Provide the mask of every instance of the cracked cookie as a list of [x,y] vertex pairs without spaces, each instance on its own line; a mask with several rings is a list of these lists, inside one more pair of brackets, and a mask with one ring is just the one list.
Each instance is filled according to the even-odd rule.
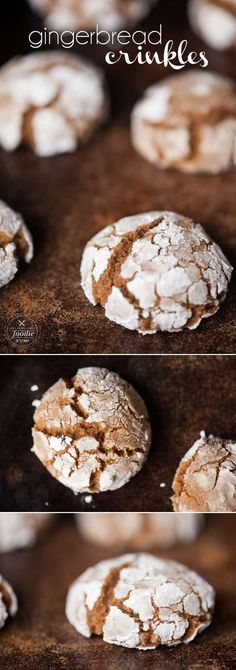
[[84,144],[90,139],[100,125],[108,118],[108,99],[105,91],[102,73],[90,63],[79,57],[52,51],[15,58],[10,61],[0,69],[0,144],[6,150],[12,151],[21,145],[29,146],[38,156],[49,156],[59,153],[75,151],[77,144]]
[[0,552],[6,552],[34,545],[38,538],[49,525],[52,518],[52,513],[9,513],[0,513]]
[[76,522],[79,530],[86,540],[109,547],[114,546],[145,550],[153,546],[168,547],[173,545],[178,542],[190,542],[196,538],[202,525],[202,515],[191,514],[157,513],[132,513],[120,514],[115,512],[113,513],[95,513],[97,514],[85,513],[76,515]]
[[46,20],[46,24],[50,27],[58,30],[58,31],[71,29],[78,30],[82,28],[90,29],[95,28],[98,23],[99,28],[105,30],[118,30],[123,27],[131,27],[146,16],[151,8],[158,0],[95,0],[55,0],[29,0],[31,7],[39,12]]
[[12,281],[18,269],[19,264],[22,259],[28,263],[32,260],[33,254],[33,244],[31,235],[20,214],[15,212],[4,202],[0,200],[0,288]]
[[136,330],[143,335],[155,333],[159,330],[173,332],[185,328],[194,329],[200,324],[201,320],[214,314],[219,308],[221,302],[225,299],[232,268],[220,249],[207,235],[201,225],[181,215],[171,212],[149,212],[122,219],[98,232],[86,245],[81,262],[81,285],[88,300],[94,305],[101,305],[104,309],[107,318],[131,330]]
[[33,451],[48,470],[57,480],[75,492],[98,492],[118,489],[128,482],[142,467],[147,457],[150,446],[150,426],[147,411],[143,401],[131,385],[114,373],[102,368],[89,367],[78,370],[71,382],[61,379],[46,392],[34,414]]
[[190,21],[193,29],[208,45],[216,49],[223,50],[236,47],[236,0],[190,0],[188,8]]
[[8,582],[0,575],[0,628],[3,628],[7,619],[9,616],[14,617],[16,613],[18,608],[17,599],[15,594],[12,588]]
[[66,603],[66,614],[69,621],[79,633],[87,637],[94,634],[103,636],[104,642],[142,650],[155,648],[161,645],[175,646],[182,642],[187,643],[191,641],[211,623],[214,605],[214,590],[205,580],[182,564],[167,560],[161,560],[149,554],[128,554],[112,560],[103,561],[85,571],[72,585],[69,590]]
[[199,72],[188,72],[167,78],[147,89],[142,99],[136,103],[131,116],[131,132],[133,145],[141,155],[161,169],[172,168],[191,173],[203,172],[216,174],[236,166],[236,91],[234,82],[215,73]]
[[188,511],[199,512],[236,512],[236,443],[231,440],[224,440],[218,437],[210,436],[207,438],[203,430],[200,437],[188,451],[181,460],[175,475],[172,486],[174,494],[172,498],[173,507],[176,512]]

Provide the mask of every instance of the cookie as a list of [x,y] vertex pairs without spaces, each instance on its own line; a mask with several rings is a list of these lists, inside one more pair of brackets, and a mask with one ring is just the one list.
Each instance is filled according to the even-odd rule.
[[94,514],[88,513],[76,514],[76,521],[79,531],[86,540],[106,546],[125,547],[129,549],[136,549],[145,550],[154,546],[165,547],[169,547],[179,542],[185,543],[194,540],[197,536],[202,524],[202,514],[193,514],[155,513],[130,513],[122,514],[114,512],[115,513],[98,513]]
[[92,29],[98,24],[100,29],[111,31],[112,30],[118,30],[123,27],[131,27],[146,16],[152,6],[158,0],[95,0],[55,0],[29,0],[31,7],[39,12],[45,19],[46,25],[59,31],[71,29],[78,30],[81,28]]
[[33,254],[33,243],[31,235],[20,214],[11,209],[6,203],[0,200],[0,288],[12,281],[18,269],[20,261],[23,260],[28,263],[32,260]]
[[143,401],[133,387],[114,373],[102,368],[89,367],[80,369],[72,380],[68,381],[61,379],[45,393],[34,415],[35,425],[33,431],[33,451],[48,470],[57,480],[75,492],[98,492],[118,489],[126,484],[142,467],[147,457],[150,446],[150,428],[147,411]]
[[0,144],[6,150],[12,151],[21,145],[28,145],[38,156],[49,156],[60,153],[74,151],[78,144],[83,144],[88,141],[103,122],[107,119],[108,111],[108,99],[104,87],[103,74],[88,62],[79,57],[57,51],[52,51],[15,58],[9,62],[0,69]]
[[12,588],[8,582],[0,575],[0,629],[5,625],[6,621],[9,616],[14,617],[17,611],[18,607],[17,599],[15,594]]
[[232,268],[220,249],[208,236],[200,225],[185,217],[172,212],[160,212],[156,211],[124,218],[100,231],[88,242],[83,254],[81,266],[82,287],[87,298],[94,305],[102,305],[107,318],[131,330],[136,330],[143,335],[163,331],[176,332],[185,328],[194,329],[200,324],[201,320],[214,314],[219,308],[221,302],[225,299]]
[[48,527],[52,519],[52,515],[49,513],[0,513],[0,552],[6,552],[34,545],[38,538]]
[[94,634],[103,636],[105,642],[131,648],[144,649],[153,649],[162,645],[175,646],[182,642],[187,643],[191,641],[211,623],[214,604],[214,590],[206,581],[183,565],[169,560],[161,560],[151,555],[150,554],[128,554],[112,560],[103,561],[85,571],[72,585],[68,593],[66,604],[66,614],[69,621],[79,633],[87,637]]
[[193,30],[210,46],[216,49],[223,50],[236,47],[236,0],[190,0],[188,7],[189,17]]
[[203,431],[200,437],[188,451],[181,460],[176,472],[172,485],[174,496],[172,497],[173,507],[176,512],[188,511],[197,512],[236,512],[236,443],[231,440],[224,440],[218,437],[211,436],[207,437]]
[[219,75],[207,72],[191,71],[167,78],[147,89],[141,101],[137,102],[133,110],[131,120],[131,133],[133,145],[141,155],[161,169],[174,168],[181,171],[192,173],[219,173],[236,166],[236,90],[234,82]]

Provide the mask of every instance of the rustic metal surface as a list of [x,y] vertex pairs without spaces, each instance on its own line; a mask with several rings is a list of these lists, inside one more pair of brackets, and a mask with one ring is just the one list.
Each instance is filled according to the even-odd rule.
[[[158,66],[125,65],[121,62],[114,66],[105,66],[112,100],[112,120],[88,146],[72,154],[50,158],[37,158],[29,150],[21,149],[13,153],[0,152],[0,197],[22,213],[33,234],[35,245],[35,257],[30,267],[22,267],[14,281],[1,291],[0,340],[0,351],[100,353],[165,353],[232,352],[236,350],[235,320],[236,316],[236,272],[231,282],[229,296],[217,315],[207,320],[195,331],[185,331],[179,334],[159,334],[144,337],[114,324],[106,319],[101,308],[94,308],[86,299],[80,287],[79,269],[82,250],[90,237],[103,227],[123,216],[154,209],[170,209],[188,215],[203,224],[208,232],[222,247],[232,264],[236,266],[236,207],[235,203],[236,171],[215,176],[185,175],[174,171],[166,172],[159,171],[139,156],[133,149],[130,142],[129,121],[131,109],[146,87],[172,71]],[[185,1],[161,0],[156,9],[142,26],[146,31],[163,24],[165,42],[172,37],[177,45],[183,37],[189,39],[189,50],[207,50],[210,70],[236,77],[236,62],[233,54],[217,52],[207,48],[190,30],[186,18]],[[25,2],[9,0],[2,8],[0,59],[3,63],[11,56],[29,51],[28,32],[43,26],[37,16],[31,13]],[[38,328],[37,337],[33,342],[16,344],[11,338],[10,321],[17,325],[17,317],[23,318],[28,326]],[[104,49],[96,46],[76,49],[104,67]]]

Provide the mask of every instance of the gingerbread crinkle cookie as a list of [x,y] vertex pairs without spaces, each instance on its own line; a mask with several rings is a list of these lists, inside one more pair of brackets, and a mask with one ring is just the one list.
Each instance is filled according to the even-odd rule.
[[175,475],[172,486],[174,494],[172,498],[173,507],[176,512],[236,512],[236,443],[232,440],[211,436],[207,437],[203,430],[201,436],[187,452],[180,462]]
[[72,584],[67,597],[66,614],[70,622],[78,632],[87,637],[94,634],[103,636],[104,642],[142,650],[153,649],[162,645],[173,646],[191,641],[211,623],[214,604],[214,589],[203,579],[183,565],[172,561],[161,560],[149,554],[128,554],[112,560],[104,561],[87,570]]
[[14,58],[0,69],[0,144],[6,150],[12,151],[21,145],[29,146],[38,156],[49,156],[59,153],[74,151],[78,144],[84,144],[91,138],[99,126],[108,118],[108,98],[104,86],[103,74],[91,64],[83,59],[74,55],[51,51]]
[[48,470],[57,480],[75,492],[97,492],[117,489],[127,483],[142,467],[147,457],[150,446],[150,426],[146,408],[141,398],[131,385],[114,373],[102,368],[88,367],[80,369],[72,380],[61,379],[46,392],[34,414],[33,451]]
[[20,214],[11,209],[6,203],[0,200],[0,288],[11,282],[18,270],[20,261],[23,260],[28,263],[32,260],[33,254],[33,243],[31,235]]
[[9,616],[14,617],[17,611],[18,607],[17,599],[15,594],[12,588],[8,582],[0,575],[0,628],[3,628]]
[[136,330],[143,335],[163,331],[176,332],[185,328],[194,329],[200,324],[201,320],[215,313],[225,298],[232,270],[231,266],[219,247],[210,239],[202,227],[188,218],[172,212],[158,211],[140,214],[122,219],[98,232],[86,245],[82,258],[81,269],[82,287],[87,298],[94,305],[101,305],[107,318],[131,330]]
[[236,47],[236,0],[190,0],[188,7],[190,21],[193,29],[208,45],[216,49],[223,50]]
[[202,71],[189,71],[166,78],[146,90],[142,99],[136,103],[132,113],[131,122],[131,133],[133,145],[141,155],[161,169],[172,168],[182,171],[192,173],[203,172],[216,174],[234,167],[236,163],[236,92],[235,83],[231,80],[214,73]]
[[78,30],[81,28],[92,29],[98,24],[100,29],[111,31],[112,30],[118,30],[123,27],[131,27],[146,16],[153,5],[156,4],[157,0],[29,0],[30,5],[42,15],[46,20],[46,24],[50,27],[61,31],[65,29]]

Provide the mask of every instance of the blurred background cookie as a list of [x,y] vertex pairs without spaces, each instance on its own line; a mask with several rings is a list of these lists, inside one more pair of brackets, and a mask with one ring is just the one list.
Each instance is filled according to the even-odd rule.
[[108,98],[104,88],[103,76],[100,70],[80,57],[63,53],[51,51],[47,53],[40,53],[12,59],[0,69],[0,145],[6,150],[12,151],[21,145],[29,146],[38,156],[50,156],[55,154],[74,151],[78,144],[84,144],[90,139],[101,124],[108,118]]
[[96,544],[100,544],[109,547],[125,547],[127,548],[145,550],[155,546],[162,547],[169,547],[179,542],[183,543],[192,541],[196,538],[202,526],[203,518],[201,514],[151,513],[115,513],[80,513],[75,516],[78,529],[84,538]]
[[20,214],[11,209],[6,203],[0,200],[0,288],[11,282],[18,270],[20,261],[23,260],[28,263],[32,260],[33,254],[33,243],[31,235]]
[[8,582],[0,575],[0,629],[4,626],[6,621],[9,616],[14,617],[17,611],[18,607],[17,599],[15,594],[12,588]]
[[41,537],[51,524],[53,515],[50,513],[34,513],[30,512],[26,513],[18,513],[10,512],[7,514],[1,511],[0,516],[0,552],[6,552],[34,545],[39,537]]
[[193,29],[208,45],[216,49],[223,50],[236,47],[236,0],[190,0],[188,8],[190,21]]
[[134,25],[140,20],[144,18],[152,6],[157,3],[157,0],[55,0],[29,0],[31,7],[39,12],[45,19],[48,26],[57,30],[76,29],[84,28],[91,29],[95,27],[99,23],[99,28],[109,30],[116,30],[125,27]]
[[134,147],[145,158],[161,169],[172,168],[191,173],[203,172],[216,174],[224,170],[228,170],[236,165],[236,90],[234,82],[217,74],[203,71],[190,71],[169,77],[148,88],[145,92],[143,97],[134,107],[131,118],[131,134]]

